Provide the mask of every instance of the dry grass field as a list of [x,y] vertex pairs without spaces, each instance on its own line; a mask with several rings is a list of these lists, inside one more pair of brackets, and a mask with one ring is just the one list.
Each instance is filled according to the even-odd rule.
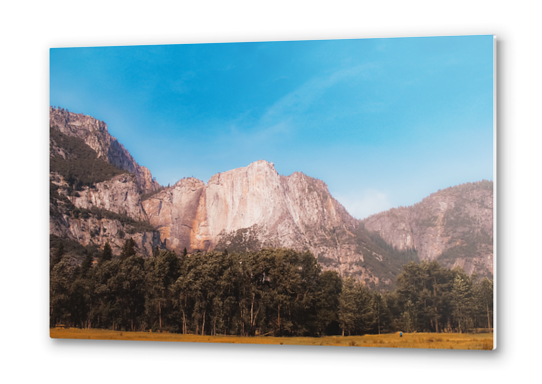
[[251,344],[309,345],[338,346],[371,347],[405,348],[442,349],[478,350],[493,350],[493,333],[469,334],[445,333],[415,333],[405,334],[401,337],[397,334],[355,336],[329,336],[316,338],[312,337],[249,337],[227,336],[208,336],[142,332],[127,332],[93,329],[67,329],[55,328],[50,330],[50,337],[58,339],[83,339],[116,340],[159,341],[180,342],[197,342],[220,343]]

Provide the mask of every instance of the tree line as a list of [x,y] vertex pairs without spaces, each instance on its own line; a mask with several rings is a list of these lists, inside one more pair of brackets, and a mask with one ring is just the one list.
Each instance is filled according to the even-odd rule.
[[268,249],[244,253],[212,252],[178,255],[170,251],[156,249],[151,257],[144,258],[137,254],[134,241],[130,238],[125,243],[120,256],[114,258],[107,243],[96,261],[92,252],[86,252],[81,263],[75,263],[65,252],[61,242],[51,255],[50,294],[50,327],[61,325],[72,327],[136,331],[162,331],[188,334],[253,336],[260,335],[290,336],[353,335],[385,333],[398,331],[467,332],[479,328],[491,328],[493,316],[493,280],[468,276],[460,267],[450,270],[442,267],[436,262],[406,263],[397,279],[397,289],[391,293],[368,289],[362,282],[340,277],[336,271],[324,271],[310,251],[300,252],[288,249]]

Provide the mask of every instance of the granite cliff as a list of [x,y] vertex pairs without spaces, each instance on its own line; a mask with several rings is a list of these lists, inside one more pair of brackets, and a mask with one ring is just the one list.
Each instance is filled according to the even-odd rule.
[[285,247],[297,249],[309,248],[315,255],[325,252],[329,257],[340,258],[349,253],[337,245],[337,240],[326,233],[341,230],[355,229],[356,222],[330,194],[325,183],[300,173],[284,176],[278,174],[272,163],[260,160],[245,167],[214,175],[206,184],[199,180],[191,178],[181,180],[176,184],[142,202],[151,224],[159,230],[163,239],[169,247],[178,251],[186,247],[188,251],[219,249],[236,249],[244,251],[264,247]]
[[362,221],[366,229],[371,232],[378,233],[385,241],[399,250],[416,249],[420,260],[437,260],[442,264],[449,267],[460,266],[468,273],[476,272],[482,275],[493,275],[493,183],[488,181],[474,182],[445,189],[432,194],[413,206],[394,209],[374,215]]
[[149,170],[137,163],[123,145],[118,142],[117,139],[109,134],[106,123],[85,115],[73,113],[63,109],[50,107],[50,126],[57,129],[66,136],[77,137],[81,139],[91,148],[96,152],[98,157],[123,170],[125,170],[135,175],[136,184],[143,193],[152,192],[161,186],[153,179]]
[[84,187],[82,191],[69,193],[70,187],[63,177],[55,173],[51,177],[50,222],[50,234],[58,237],[76,241],[84,246],[94,246],[102,248],[105,243],[109,242],[115,255],[119,255],[125,240],[129,237],[133,238],[140,253],[147,256],[151,255],[154,248],[161,245],[159,233],[155,231],[153,227],[148,224],[148,219],[142,207],[134,175],[128,174],[120,175],[91,187]]

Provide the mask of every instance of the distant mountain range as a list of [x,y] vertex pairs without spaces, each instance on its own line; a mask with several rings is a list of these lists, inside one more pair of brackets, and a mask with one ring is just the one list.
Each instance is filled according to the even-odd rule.
[[181,253],[186,249],[188,253],[211,250],[250,251],[266,247],[283,247],[311,251],[325,269],[337,270],[340,274],[352,276],[380,289],[391,288],[403,264],[408,261],[437,260],[447,267],[462,266],[468,272],[489,276],[493,275],[493,183],[488,181],[465,184],[436,192],[412,207],[392,209],[360,221],[352,217],[340,203],[332,197],[324,182],[298,172],[288,176],[279,175],[271,162],[260,160],[245,167],[214,175],[206,184],[195,178],[184,178],[171,187],[162,187],[153,179],[149,170],[139,165],[122,145],[108,133],[106,124],[91,117],[57,108],[50,108],[50,152],[51,166],[50,233],[55,244],[62,240],[88,247],[101,248],[108,241],[117,255],[128,236],[133,238],[141,254],[150,256],[154,247],[165,248]]

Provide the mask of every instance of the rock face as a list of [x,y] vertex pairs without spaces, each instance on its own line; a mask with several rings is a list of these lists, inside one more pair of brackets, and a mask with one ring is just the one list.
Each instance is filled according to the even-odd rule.
[[493,275],[493,183],[485,181],[474,183],[464,184],[434,193],[414,206],[394,209],[371,216],[363,221],[366,229],[379,234],[385,241],[401,250],[412,248],[416,249],[420,260],[436,260],[447,266],[452,267],[458,265],[464,268],[468,273],[476,272],[483,275]]
[[98,157],[103,159],[114,165],[135,175],[136,179],[136,184],[143,193],[147,193],[157,190],[160,186],[152,177],[150,171],[146,168],[137,164],[137,163],[126,149],[112,136],[108,133],[107,126],[104,122],[82,114],[75,114],[59,108],[54,108],[50,107],[50,126],[55,127],[67,136],[72,136],[80,138],[97,153]]
[[[193,240],[198,229],[199,223],[197,220],[201,196],[205,186],[202,181],[192,178],[188,178],[180,181],[173,186],[158,193],[147,200],[143,201],[143,206],[150,223],[159,231],[161,240],[165,244],[167,248],[182,252],[184,247],[190,250],[197,248],[196,244]],[[190,245],[194,243],[194,247]]]
[[94,245],[103,249],[104,244],[107,242],[111,245],[113,254],[119,255],[126,239],[129,237],[135,241],[136,247],[139,253],[145,256],[151,256],[154,248],[160,246],[160,239],[158,233],[153,231],[140,232],[131,234],[127,233],[127,226],[118,221],[104,218],[99,219],[94,217],[74,219],[69,216],[65,216],[65,224],[58,220],[50,223],[50,234],[64,238],[74,240],[85,246],[90,245]]
[[137,187],[134,175],[130,174],[122,174],[103,182],[97,183],[92,187],[86,187],[79,193],[79,197],[71,197],[71,201],[77,208],[90,209],[94,206],[95,207],[130,217],[138,221],[148,221],[147,217],[141,203],[141,197]]
[[152,254],[152,250],[158,246],[163,246],[160,242],[160,235],[148,225],[142,230],[137,227],[146,222],[147,218],[142,206],[134,175],[124,174],[117,176],[110,180],[98,183],[92,188],[87,187],[76,196],[67,196],[66,192],[67,184],[59,174],[51,174],[51,183],[57,186],[59,199],[52,199],[50,209],[50,234],[63,238],[74,240],[85,246],[90,245],[101,247],[108,241],[111,246],[114,254],[119,255],[125,240],[129,237],[133,238],[140,253],[147,256]]
[[258,246],[278,246],[296,248],[310,247],[315,235],[315,229],[323,227],[355,226],[356,222],[335,199],[331,197],[325,183],[299,173],[288,176],[282,176],[277,173],[272,163],[260,160],[245,167],[214,175],[206,185],[197,179],[185,179],[144,201],[143,205],[151,224],[158,228],[173,249],[180,250],[185,247],[190,251],[213,249],[217,247],[240,246],[235,238],[238,230],[249,230]]

